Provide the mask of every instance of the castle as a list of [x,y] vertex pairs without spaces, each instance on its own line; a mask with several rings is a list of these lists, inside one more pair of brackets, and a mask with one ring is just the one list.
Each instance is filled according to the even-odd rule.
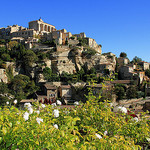
[[98,45],[94,39],[86,37],[85,33],[83,32],[79,34],[72,34],[71,32],[67,32],[65,29],[57,30],[53,25],[46,23],[40,18],[39,20],[31,21],[30,20],[28,28],[23,27],[18,25],[8,26],[6,27],[8,28],[0,28],[0,39],[8,39],[12,41],[17,41],[20,43],[21,43],[25,44],[29,46],[28,48],[32,48],[33,43],[37,43],[39,39],[42,39],[42,41],[50,41],[55,40],[56,44],[59,45],[65,45],[67,40],[67,43],[71,45],[75,45],[78,44],[78,40],[76,39],[80,38],[84,39],[89,47],[94,48],[97,52],[101,54],[101,46]]

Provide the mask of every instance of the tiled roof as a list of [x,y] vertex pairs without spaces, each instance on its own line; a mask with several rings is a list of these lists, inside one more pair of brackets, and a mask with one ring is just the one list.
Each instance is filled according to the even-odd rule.
[[27,103],[32,102],[36,102],[36,100],[28,99],[24,99],[19,102],[21,103]]
[[72,87],[69,85],[61,85],[61,88],[68,89]]
[[122,84],[130,84],[131,82],[131,80],[115,80],[110,82],[113,84],[119,84],[117,83]]
[[49,84],[47,83],[44,85],[46,89],[57,89],[55,85]]

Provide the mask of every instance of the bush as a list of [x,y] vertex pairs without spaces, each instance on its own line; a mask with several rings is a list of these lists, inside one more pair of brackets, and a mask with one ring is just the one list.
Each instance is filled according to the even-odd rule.
[[82,56],[86,57],[87,58],[92,58],[90,57],[96,54],[96,51],[94,49],[90,48],[86,49],[88,50],[82,52]]
[[57,106],[47,105],[46,107],[43,105],[35,104],[32,107],[26,104],[27,108],[23,110],[20,110],[13,106],[5,106],[5,108],[0,110],[0,149],[52,149],[59,149],[66,150],[72,149],[76,150],[89,149],[89,150],[98,149],[108,150],[117,149],[125,150],[130,149],[140,149],[139,143],[146,143],[146,139],[150,137],[149,133],[150,131],[150,122],[143,117],[139,121],[135,121],[131,119],[128,115],[121,113],[115,113],[111,111],[111,108],[108,102],[103,103],[99,103],[97,99],[93,96],[91,90],[87,97],[88,101],[84,104],[80,104],[80,106],[75,106],[75,108],[69,109],[61,109]]

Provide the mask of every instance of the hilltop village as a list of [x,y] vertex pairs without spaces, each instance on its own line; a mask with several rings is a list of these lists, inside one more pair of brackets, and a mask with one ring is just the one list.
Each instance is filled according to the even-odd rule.
[[60,99],[65,104],[71,103],[75,101],[86,101],[86,97],[83,95],[88,93],[89,88],[91,88],[95,96],[99,97],[100,92],[102,96],[101,100],[108,99],[112,101],[118,101],[122,99],[127,99],[145,97],[150,95],[150,64],[137,57],[136,57],[130,62],[125,52],[121,52],[118,59],[115,54],[110,52],[106,53],[102,53],[102,45],[96,43],[94,39],[87,37],[84,32],[77,34],[73,34],[65,29],[58,30],[52,25],[46,23],[40,18],[39,20],[31,21],[30,20],[28,28],[17,25],[9,26],[5,28],[0,28],[0,92],[1,104],[2,104],[11,99],[16,99],[22,103],[27,100],[35,99],[43,103],[50,104],[56,101],[56,99]]

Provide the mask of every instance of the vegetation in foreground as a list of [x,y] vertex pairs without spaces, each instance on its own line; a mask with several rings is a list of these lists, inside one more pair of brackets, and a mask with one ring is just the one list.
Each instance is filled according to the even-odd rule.
[[[117,113],[112,112],[110,105],[107,101],[105,103],[99,102],[97,98],[92,95],[92,91],[87,95],[88,100],[85,104],[81,104],[71,109],[61,109],[60,106],[52,105],[37,104],[37,103],[32,106],[28,103],[25,104],[25,110],[20,110],[14,106],[9,106],[9,102],[4,108],[0,110],[0,149],[3,150],[10,149],[14,150],[17,149],[21,150],[24,149],[28,150],[37,149],[51,149],[78,150],[78,149],[82,150],[87,149],[92,150],[96,149],[111,150],[121,149],[127,150],[134,149],[140,149],[146,144],[147,144],[150,137],[150,121],[146,120],[143,115],[139,120],[135,120],[126,114],[121,112]],[[75,103],[76,105],[79,103]]]

